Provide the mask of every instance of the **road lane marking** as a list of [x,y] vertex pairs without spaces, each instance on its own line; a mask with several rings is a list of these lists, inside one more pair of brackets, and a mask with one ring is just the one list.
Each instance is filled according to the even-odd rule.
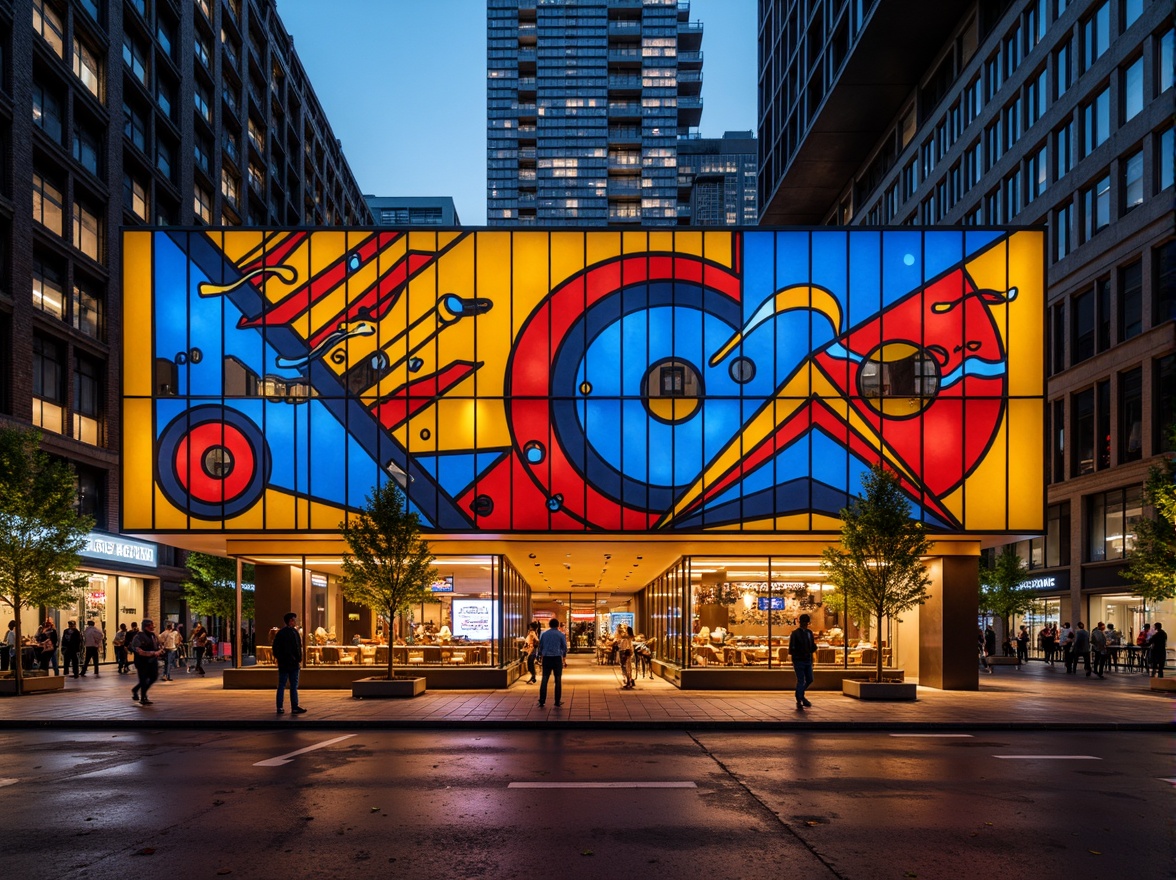
[[934,734],[912,733],[891,733],[890,737],[928,738],[973,738],[972,734]]
[[279,766],[289,763],[291,759],[299,755],[329,746],[355,736],[357,734],[348,734],[318,743],[289,753],[281,756],[257,762],[252,766],[264,766],[268,767]]
[[0,778],[0,787],[4,787],[14,785],[21,781],[16,778]]
[[1160,781],[1164,781],[1176,787],[1176,777],[1172,778],[1160,778]]
[[616,782],[512,782],[508,784],[508,789],[621,789],[644,788],[669,789],[690,789],[697,788],[697,783],[686,781],[646,782],[614,781]]
[[993,755],[993,757],[1000,759],[1044,760],[1103,760],[1099,757],[1086,755]]

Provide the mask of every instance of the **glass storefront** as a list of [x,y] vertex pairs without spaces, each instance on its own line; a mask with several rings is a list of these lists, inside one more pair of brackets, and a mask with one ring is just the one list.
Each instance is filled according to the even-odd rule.
[[[309,633],[305,636],[307,666],[365,665],[386,666],[391,651],[394,666],[503,666],[515,660],[530,617],[530,589],[511,565],[502,556],[474,556],[436,558],[431,600],[414,605],[391,621],[367,608],[346,601],[337,575],[316,569],[316,560],[308,559],[301,579],[309,608]],[[255,652],[259,664],[273,664],[272,653],[267,646],[276,630],[276,623],[266,639],[260,639]],[[258,584],[258,600],[265,602],[266,585]],[[317,565],[327,568],[325,560]]]
[[649,633],[654,659],[675,667],[766,668],[792,668],[788,653],[789,638],[801,614],[809,614],[817,645],[816,664],[842,666],[873,666],[880,649],[884,665],[894,666],[897,626],[886,620],[882,634],[871,632],[871,621],[857,620],[833,608],[829,600],[833,591],[821,573],[819,559],[788,557],[734,557],[718,558],[683,557],[644,590],[642,625]]

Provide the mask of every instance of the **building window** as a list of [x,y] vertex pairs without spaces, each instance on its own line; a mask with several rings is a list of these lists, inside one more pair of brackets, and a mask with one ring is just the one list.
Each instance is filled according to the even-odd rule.
[[82,333],[95,339],[101,340],[103,335],[102,316],[102,300],[97,291],[96,286],[79,278],[75,281],[73,289],[72,314],[72,325]]
[[101,260],[102,234],[102,223],[97,214],[78,202],[73,204],[73,241],[75,246],[92,259],[96,261]]
[[62,345],[35,333],[33,340],[33,406],[32,421],[39,427],[57,434],[64,434],[65,394],[65,367]]
[[194,192],[194,211],[197,217],[206,223],[211,223],[212,197],[210,193],[202,187],[196,186]]
[[77,488],[78,512],[83,515],[93,517],[96,528],[105,529],[107,525],[104,494],[105,480],[105,472],[84,466],[75,465],[77,476]]
[[211,159],[208,144],[206,139],[198,135],[194,139],[194,158],[197,166],[206,173],[211,173]]
[[1073,83],[1071,40],[1067,40],[1058,47],[1054,56],[1055,85],[1056,97],[1060,99]]
[[196,84],[194,91],[194,101],[197,112],[205,121],[211,124],[212,120],[212,113],[210,105],[210,100],[206,90],[202,85]]
[[64,28],[61,13],[47,0],[33,0],[32,22],[34,31],[44,39],[58,56],[64,58],[65,54]]
[[1159,154],[1157,163],[1158,169],[1158,190],[1161,191],[1172,187],[1174,182],[1174,169],[1176,169],[1176,138],[1174,134],[1176,128],[1170,126],[1158,136]]
[[62,280],[60,274],[48,265],[39,257],[34,257],[32,276],[32,300],[35,307],[60,319],[65,318],[65,304]]
[[143,184],[134,178],[129,172],[124,172],[124,178],[123,197],[124,205],[130,209],[136,216],[145,221],[149,218],[149,213],[146,189]]
[[1176,319],[1176,239],[1171,239],[1155,250],[1153,280],[1152,326],[1157,326],[1166,321]]
[[1083,106],[1083,155],[1087,156],[1099,146],[1106,141],[1110,134],[1110,88],[1104,88],[1093,100]]
[[1055,180],[1060,181],[1073,167],[1074,122],[1070,120],[1062,127],[1053,132],[1054,142]]
[[88,91],[98,100],[102,101],[101,88],[100,65],[97,54],[90,49],[87,45],[75,36],[73,44],[74,51],[73,64],[73,71]]
[[211,52],[206,38],[198,32],[195,37],[194,48],[196,57],[206,68],[210,68],[210,60]]
[[147,129],[144,116],[128,103],[124,103],[123,109],[124,115],[124,135],[141,151],[146,152],[146,135]]
[[97,362],[78,354],[75,358],[73,411],[73,435],[75,439],[93,445],[100,445],[102,441],[101,434],[101,367]]
[[1089,69],[1097,59],[1103,55],[1109,47],[1110,39],[1110,1],[1106,0],[1082,25],[1083,51],[1083,71]]
[[1057,374],[1063,372],[1065,368],[1065,312],[1064,303],[1059,303],[1051,307],[1050,340],[1051,364],[1051,374]]
[[1096,339],[1096,351],[1101,352],[1106,350],[1110,347],[1111,331],[1110,280],[1108,276],[1095,281],[1095,323],[1097,328]]
[[156,28],[157,42],[165,55],[169,58],[174,58],[174,38],[175,26],[161,15],[158,19]]
[[1142,489],[1139,485],[1088,496],[1088,541],[1086,561],[1097,561],[1123,559],[1133,552],[1135,544],[1134,525],[1142,515]]
[[1055,261],[1060,260],[1069,254],[1072,248],[1073,224],[1073,205],[1068,203],[1055,210],[1053,227],[1055,248]]
[[1171,389],[1176,386],[1176,356],[1171,354],[1154,361],[1153,384],[1153,450],[1156,454],[1176,451],[1176,445],[1173,441],[1173,435],[1176,428],[1176,395],[1171,393]]
[[239,198],[239,183],[236,177],[226,168],[222,168],[221,177],[221,191],[226,200],[236,206]]
[[1176,44],[1176,29],[1170,29],[1159,38],[1157,50],[1158,54],[1157,73],[1157,94],[1161,94],[1172,87],[1176,73],[1173,68],[1176,63],[1174,48]]
[[1065,423],[1064,400],[1060,399],[1053,402],[1051,423],[1052,433],[1051,445],[1052,471],[1051,482],[1056,484],[1064,481],[1065,477],[1064,459],[1065,447]]
[[1123,7],[1123,14],[1124,20],[1122,29],[1126,30],[1141,16],[1145,0],[1124,0]]
[[1142,368],[1137,368],[1119,375],[1119,393],[1118,398],[1119,420],[1119,464],[1142,459]]
[[1096,469],[1101,470],[1108,468],[1111,462],[1111,432],[1110,381],[1103,381],[1096,384],[1095,393],[1096,412],[1095,425],[1095,453]]
[[174,88],[172,84],[167,81],[161,76],[157,76],[156,93],[156,101],[158,106],[164,115],[169,119],[174,120],[173,112],[174,102]]
[[96,137],[79,123],[75,123],[73,141],[73,156],[85,169],[95,176],[99,175],[99,144]]
[[130,32],[125,32],[123,40],[123,59],[127,67],[135,78],[144,86],[148,86],[148,63],[145,50],[134,38]]
[[168,180],[172,180],[173,158],[172,148],[164,140],[159,140],[156,145],[156,167],[161,174]]
[[1090,388],[1071,396],[1071,431],[1073,446],[1071,465],[1071,476],[1076,477],[1095,472],[1095,412],[1094,389]]
[[1044,145],[1038,151],[1031,153],[1027,160],[1026,167],[1026,204],[1030,203],[1036,198],[1044,193],[1048,186],[1048,149]]
[[1047,79],[1047,71],[1043,68],[1036,77],[1027,85],[1025,94],[1026,108],[1026,125],[1031,128],[1046,111],[1048,102]]
[[1125,212],[1129,211],[1142,204],[1143,200],[1143,154],[1142,149],[1122,160],[1121,167],[1123,176],[1122,185]]
[[63,235],[63,198],[60,189],[38,172],[33,173],[33,219],[41,224],[59,236]]
[[62,116],[60,100],[50,90],[40,83],[34,82],[33,87],[33,123],[40,128],[56,143],[60,143],[62,136]]
[[1068,565],[1070,560],[1070,506],[1068,501],[1060,504],[1050,505],[1047,509],[1043,559],[1044,567],[1056,567]]
[[1142,111],[1144,103],[1143,58],[1140,57],[1126,69],[1123,75],[1123,121],[1126,122],[1132,119]]
[[80,4],[82,8],[93,20],[98,21],[100,18],[100,5],[99,0],[80,0]]
[[1118,340],[1122,342],[1140,334],[1143,330],[1142,309],[1143,296],[1142,285],[1142,261],[1137,261],[1119,270],[1119,323]]
[[1098,180],[1089,188],[1082,193],[1084,221],[1084,240],[1088,240],[1110,223],[1110,176],[1106,175]]

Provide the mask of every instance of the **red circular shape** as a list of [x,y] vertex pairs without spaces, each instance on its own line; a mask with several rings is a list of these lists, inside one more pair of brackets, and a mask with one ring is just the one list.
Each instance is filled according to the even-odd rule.
[[[205,503],[218,504],[231,501],[245,490],[253,477],[256,466],[256,455],[246,435],[234,425],[218,422],[209,422],[194,426],[176,448],[175,469],[180,483],[194,499]],[[227,477],[219,478],[207,474],[202,463],[205,453],[216,447],[223,447],[232,455],[233,466]]]

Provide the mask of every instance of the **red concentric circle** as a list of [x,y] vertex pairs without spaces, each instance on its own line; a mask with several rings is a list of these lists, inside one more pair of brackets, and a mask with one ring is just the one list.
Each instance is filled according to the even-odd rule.
[[[177,443],[174,464],[176,474],[181,484],[193,499],[210,504],[223,504],[236,498],[248,488],[256,472],[257,456],[251,442],[241,429],[234,425],[221,422],[206,422],[195,426]],[[221,461],[223,465],[219,472],[209,465],[209,461]]]

